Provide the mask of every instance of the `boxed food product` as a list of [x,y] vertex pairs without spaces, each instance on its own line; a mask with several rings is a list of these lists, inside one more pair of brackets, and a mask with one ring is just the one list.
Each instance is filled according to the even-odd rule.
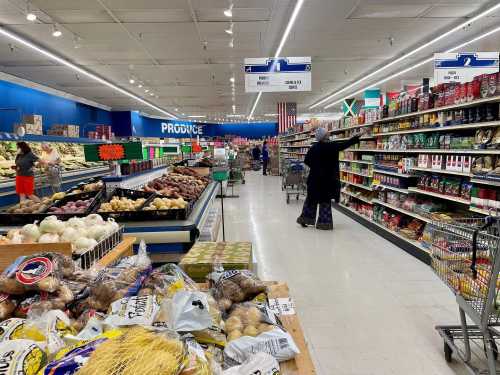
[[24,123],[22,124],[14,124],[13,131],[14,133],[18,133],[19,129],[20,128],[24,128],[25,132],[25,134],[30,134],[41,135],[43,134],[42,129],[42,125],[40,124],[34,124]]
[[42,116],[40,115],[33,114],[31,115],[23,115],[23,123],[27,124],[31,124],[38,125],[42,126]]
[[72,125],[66,124],[62,125],[60,124],[56,124],[52,126],[50,130],[48,130],[47,134],[52,135],[62,136],[75,138],[79,137],[79,126],[77,125]]
[[197,242],[183,258],[180,263],[181,268],[192,278],[196,281],[205,281],[206,276],[213,271],[214,264],[221,264],[226,270],[243,269],[252,269],[252,244],[249,242]]

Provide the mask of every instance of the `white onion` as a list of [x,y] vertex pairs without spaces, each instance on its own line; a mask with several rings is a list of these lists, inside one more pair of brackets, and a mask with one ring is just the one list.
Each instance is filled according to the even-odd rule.
[[38,240],[39,243],[58,243],[59,241],[59,235],[54,233],[44,233],[46,234],[42,234]]
[[77,238],[81,237],[81,235],[78,230],[72,227],[69,226],[65,228],[61,236],[61,242],[72,242],[76,241]]
[[[63,232],[65,228],[65,224],[54,216],[50,216],[46,218],[40,223],[40,231],[43,233],[54,233],[58,234]],[[51,219],[54,217],[56,219]]]
[[27,224],[21,229],[20,233],[28,240],[30,240],[36,242],[40,236],[41,235],[38,226],[35,224]]

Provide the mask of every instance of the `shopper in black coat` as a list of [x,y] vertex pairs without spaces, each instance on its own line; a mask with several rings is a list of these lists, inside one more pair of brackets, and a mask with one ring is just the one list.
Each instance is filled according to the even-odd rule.
[[[333,229],[331,206],[332,199],[339,201],[341,188],[339,170],[339,152],[359,142],[360,134],[344,141],[332,142],[328,140],[328,132],[323,127],[316,130],[316,137],[317,143],[313,144],[306,155],[304,162],[310,169],[307,181],[307,195],[301,216],[296,221],[303,226],[316,225],[317,229],[329,230]],[[316,221],[316,217],[318,205],[319,205],[319,214]]]

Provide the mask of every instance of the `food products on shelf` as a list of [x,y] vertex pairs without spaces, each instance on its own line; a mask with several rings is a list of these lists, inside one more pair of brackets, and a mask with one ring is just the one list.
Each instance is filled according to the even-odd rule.
[[209,183],[209,179],[200,175],[195,171],[190,168],[184,167],[174,167],[173,172],[151,181],[144,187],[144,191],[154,192],[170,198],[183,198],[186,200],[196,200],[201,194]]

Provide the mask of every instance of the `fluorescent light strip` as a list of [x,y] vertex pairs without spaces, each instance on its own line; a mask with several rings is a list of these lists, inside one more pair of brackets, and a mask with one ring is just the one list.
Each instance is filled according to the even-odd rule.
[[46,50],[15,34],[0,26],[0,35],[3,35],[47,57],[55,61],[72,69],[77,72],[90,78],[104,85],[109,87],[118,92],[135,100],[148,106],[153,109],[174,119],[179,119],[176,116],[128,91],[123,89],[116,85],[74,64],[69,61]]
[[[430,57],[410,67],[398,72],[375,83],[371,85],[365,87],[352,93],[348,96],[342,98],[324,107],[326,109],[327,109],[339,103],[343,102],[346,98],[352,97],[361,93],[370,88],[375,87],[392,79],[404,74],[417,68],[434,60],[434,57]],[[445,51],[446,52],[453,52],[482,39],[500,31],[500,27],[497,27],[466,42]]]
[[310,106],[309,109],[312,109],[330,100],[341,93],[346,91],[362,82],[363,82],[378,74],[392,66],[411,56],[426,48],[448,36],[475,22],[493,12],[500,9],[500,3],[464,22],[450,30],[440,35],[434,39],[428,42],[423,44],[415,49],[407,53],[387,64],[375,71],[365,76],[328,96],[325,98]]
[[[296,20],[303,5],[305,0],[297,0],[296,4],[285,30],[278,47],[275,53],[274,58],[279,57],[290,33]],[[259,92],[256,98],[249,116],[248,115],[248,119],[252,119],[253,115],[262,95],[262,92]]]

